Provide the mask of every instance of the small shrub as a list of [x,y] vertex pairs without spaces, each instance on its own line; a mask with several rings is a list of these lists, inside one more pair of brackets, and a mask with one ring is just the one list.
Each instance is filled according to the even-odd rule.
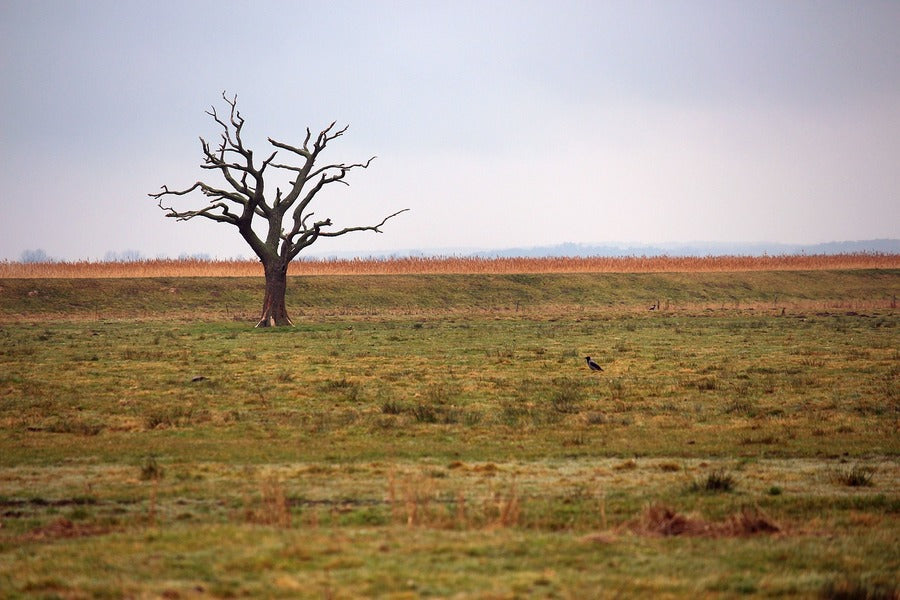
[[839,483],[851,487],[867,487],[873,485],[873,471],[871,469],[857,465],[843,470],[838,473],[836,478]]
[[609,419],[605,413],[598,411],[591,411],[586,417],[586,423],[589,425],[601,425],[609,423]]
[[437,412],[434,407],[423,403],[419,403],[412,409],[412,413],[416,421],[422,423],[436,423],[438,419]]
[[404,409],[401,404],[394,400],[387,400],[382,403],[381,409],[383,414],[398,415],[402,413]]
[[159,480],[163,478],[164,474],[164,470],[158,463],[155,457],[149,455],[145,460],[140,469],[140,479],[145,481],[150,480]]
[[735,478],[724,469],[718,469],[708,474],[705,480],[701,482],[695,481],[691,487],[692,491],[723,492],[728,492],[733,491],[735,484]]
[[700,379],[696,382],[696,386],[699,391],[709,391],[716,390],[718,386],[718,382],[716,377],[711,376],[709,377],[704,377]]

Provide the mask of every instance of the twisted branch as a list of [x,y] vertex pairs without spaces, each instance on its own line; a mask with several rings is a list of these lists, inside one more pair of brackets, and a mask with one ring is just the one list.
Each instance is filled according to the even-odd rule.
[[[222,97],[229,108],[227,116],[221,116],[214,106],[206,112],[221,129],[219,145],[214,148],[201,136],[200,140],[203,158],[202,169],[219,172],[231,189],[224,189],[199,180],[183,190],[173,190],[164,185],[159,192],[150,194],[169,218],[184,220],[200,217],[237,226],[241,234],[264,263],[278,256],[289,261],[320,237],[335,237],[358,231],[381,232],[380,228],[390,219],[408,210],[404,209],[389,215],[376,225],[346,227],[336,231],[324,231],[333,224],[330,219],[311,222],[312,212],[306,212],[313,200],[324,187],[333,183],[349,184],[345,179],[348,173],[357,168],[366,169],[376,157],[372,157],[363,163],[337,163],[314,167],[318,157],[330,142],[344,135],[349,126],[337,129],[334,121],[315,136],[308,127],[301,147],[268,138],[269,143],[276,149],[257,168],[254,164],[253,151],[243,145],[242,132],[245,121],[237,108],[237,95],[230,98],[223,92]],[[286,193],[277,187],[273,203],[266,202],[264,173],[269,166],[297,173]],[[172,207],[163,205],[163,196],[187,196],[198,189],[210,199],[208,205],[198,210],[179,211]],[[250,225],[257,215],[268,222],[268,233],[263,242]],[[280,149],[301,158],[297,165],[274,162]],[[292,228],[285,234],[281,223],[291,210]],[[232,213],[231,206],[240,209]]]

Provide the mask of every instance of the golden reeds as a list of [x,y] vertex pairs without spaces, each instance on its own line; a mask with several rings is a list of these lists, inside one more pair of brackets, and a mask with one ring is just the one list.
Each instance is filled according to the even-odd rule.
[[[394,258],[308,259],[296,261],[291,270],[291,275],[389,275],[412,274],[503,274],[526,273],[640,273],[663,272],[718,272],[808,270],[879,269],[900,269],[900,254],[868,253],[833,255],[716,256],[698,257],[658,256],[501,258],[457,257],[398,257]],[[152,259],[129,262],[96,262],[90,261],[27,263],[0,261],[0,278],[123,278],[146,277],[261,277],[264,273],[259,261],[243,260]]]

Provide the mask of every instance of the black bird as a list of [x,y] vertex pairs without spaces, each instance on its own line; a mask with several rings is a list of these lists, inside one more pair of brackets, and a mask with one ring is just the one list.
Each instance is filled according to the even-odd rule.
[[603,371],[602,367],[594,361],[593,361],[589,355],[585,357],[587,364],[592,371]]

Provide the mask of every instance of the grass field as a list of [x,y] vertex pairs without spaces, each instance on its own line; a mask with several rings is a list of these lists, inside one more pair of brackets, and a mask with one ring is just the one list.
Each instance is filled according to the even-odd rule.
[[[718,272],[334,276],[293,277],[287,302],[296,328],[253,330],[262,295],[261,277],[0,279],[0,597],[588,598],[593,597],[753,597],[897,598],[900,567],[900,324],[896,309],[900,269],[855,269]],[[582,358],[589,354],[604,366],[604,373],[590,373]]]

